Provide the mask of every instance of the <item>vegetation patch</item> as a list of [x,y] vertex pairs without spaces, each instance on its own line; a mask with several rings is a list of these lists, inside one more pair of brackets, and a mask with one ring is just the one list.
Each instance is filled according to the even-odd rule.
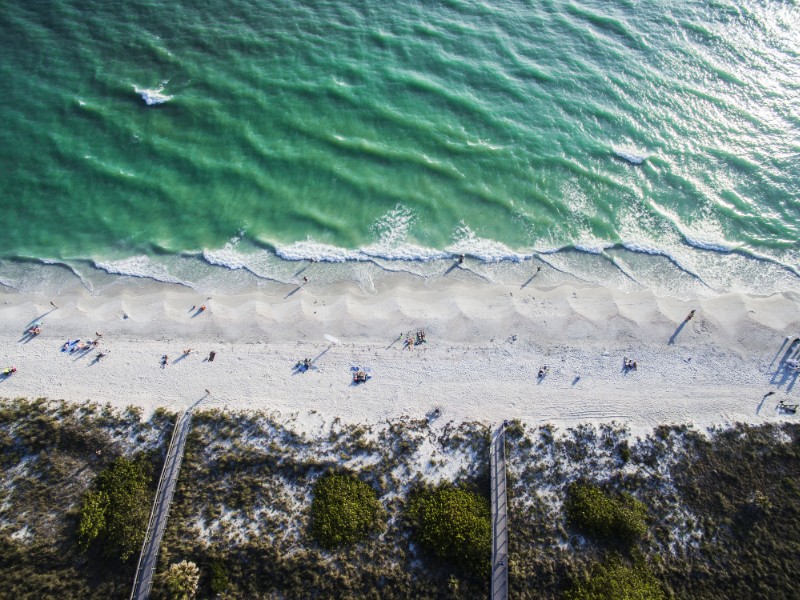
[[565,506],[568,522],[580,531],[604,542],[630,544],[642,538],[647,531],[646,518],[647,514],[646,506],[625,491],[616,498],[604,493],[599,487],[589,484],[573,483],[568,490],[568,496]]
[[371,533],[379,530],[385,517],[384,511],[373,489],[367,484],[350,474],[333,474],[322,477],[315,483],[313,493],[314,497],[311,507],[313,536],[323,547],[330,548],[363,540]]
[[120,457],[132,457],[136,451],[157,470],[160,465],[160,450],[171,432],[172,416],[162,412],[154,415],[149,421],[142,421],[140,411],[133,408],[121,410],[93,403],[71,403],[44,400],[2,399],[0,403],[0,571],[0,597],[18,599],[59,598],[104,599],[129,596],[135,561],[120,563],[119,559],[104,556],[99,545],[86,553],[79,547],[77,530],[84,499],[94,481]]
[[664,600],[666,596],[660,583],[643,563],[632,566],[627,566],[617,558],[612,558],[608,562],[596,564],[587,578],[581,580],[565,593],[565,600]]
[[77,530],[79,546],[84,549],[95,543],[101,547],[104,555],[125,561],[140,550],[145,535],[150,508],[153,500],[150,488],[152,478],[151,465],[140,455],[136,460],[120,457],[116,459],[98,475],[92,490],[87,493],[84,499]]
[[[164,573],[172,563],[186,559],[195,562],[200,570],[198,598],[309,598],[440,599],[471,599],[486,595],[487,578],[479,573],[453,569],[452,565],[440,560],[420,561],[404,512],[411,491],[425,485],[437,485],[444,480],[459,480],[479,488],[487,470],[489,431],[485,424],[444,422],[434,418],[401,418],[374,424],[346,424],[311,411],[299,419],[294,415],[284,416],[276,412],[226,412],[212,410],[196,413],[187,442],[186,451],[159,557],[159,571]],[[366,534],[358,542],[323,546],[314,535],[315,486],[332,476],[345,474],[371,489],[370,498],[378,498],[382,507],[376,524],[382,535]],[[170,598],[169,591],[159,577],[151,593],[154,600]]]
[[489,500],[473,491],[445,483],[436,487],[419,489],[410,496],[407,513],[414,530],[414,539],[424,548],[436,557],[450,561],[465,570],[488,575],[490,567],[492,531]]
[[163,576],[164,584],[168,591],[172,600],[190,600],[195,597],[198,587],[200,576],[200,571],[196,564],[185,560],[178,563],[171,564]]

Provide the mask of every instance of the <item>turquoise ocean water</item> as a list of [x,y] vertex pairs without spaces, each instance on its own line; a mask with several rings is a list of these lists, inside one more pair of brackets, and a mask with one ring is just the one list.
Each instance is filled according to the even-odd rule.
[[492,280],[522,280],[541,265],[550,282],[575,279],[686,297],[733,291],[761,293],[800,289],[800,4],[790,0],[544,0],[540,1],[220,0],[179,1],[9,0],[0,13],[0,199],[4,225],[0,243],[0,282],[13,288],[39,284],[49,275],[31,275],[41,265],[58,264],[90,282],[99,273],[125,274],[199,286],[213,280],[224,286],[240,277],[289,281],[304,260],[314,258],[317,276],[356,277],[363,269],[404,270],[424,276],[444,275],[458,253],[469,255],[465,266]]

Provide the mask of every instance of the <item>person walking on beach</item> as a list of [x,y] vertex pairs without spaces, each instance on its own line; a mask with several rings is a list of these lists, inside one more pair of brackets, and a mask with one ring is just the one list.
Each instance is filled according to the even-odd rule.
[[161,360],[161,364],[162,368],[163,368],[169,364],[169,359],[168,355],[163,355]]
[[686,318],[685,320],[688,322],[689,321],[694,317],[696,311],[694,309],[690,311],[690,312]]

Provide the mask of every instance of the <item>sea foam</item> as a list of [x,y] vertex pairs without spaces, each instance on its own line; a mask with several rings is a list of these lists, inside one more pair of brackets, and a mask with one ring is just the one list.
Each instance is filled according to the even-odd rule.
[[155,89],[138,88],[140,87],[133,85],[135,92],[139,94],[148,106],[159,105],[165,103],[174,97],[163,93],[163,86]]
[[193,287],[191,283],[183,281],[169,273],[166,267],[154,262],[150,257],[143,255],[139,255],[119,260],[106,262],[96,261],[94,263],[95,267],[111,274],[150,279],[161,282]]
[[648,158],[645,156],[638,155],[632,153],[625,150],[614,149],[614,154],[618,157],[632,164],[641,164]]

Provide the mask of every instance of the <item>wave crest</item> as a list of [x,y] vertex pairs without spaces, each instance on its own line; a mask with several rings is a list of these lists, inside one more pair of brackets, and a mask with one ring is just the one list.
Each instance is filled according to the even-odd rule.
[[159,105],[167,102],[174,97],[163,93],[163,86],[154,89],[140,88],[134,84],[134,91],[139,94],[148,106]]

